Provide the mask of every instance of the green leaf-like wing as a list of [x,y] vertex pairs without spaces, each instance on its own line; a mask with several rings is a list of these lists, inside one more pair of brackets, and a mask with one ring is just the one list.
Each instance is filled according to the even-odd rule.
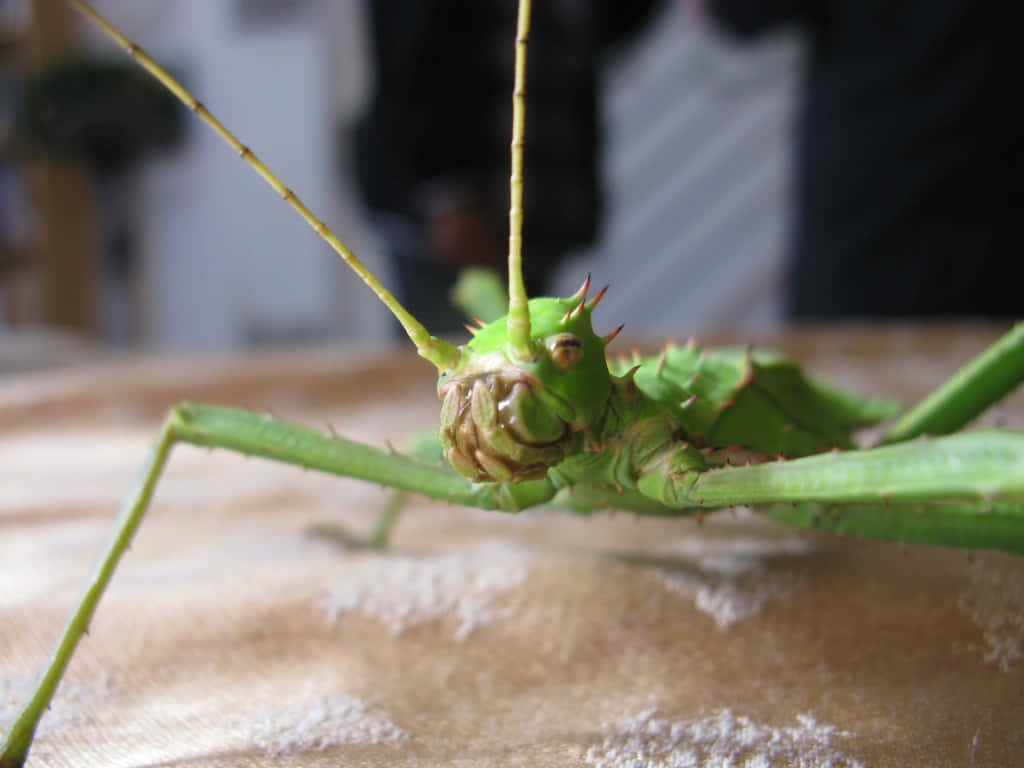
[[[809,377],[793,362],[769,352],[732,349],[705,350],[689,345],[667,348],[662,357],[648,358],[634,376],[638,387],[674,416],[689,438],[699,444],[717,447],[741,446],[757,453],[803,456],[837,447],[854,448],[853,431],[895,416],[900,406],[896,401],[861,397]],[[629,366],[622,362],[612,364],[613,372],[621,375]]]

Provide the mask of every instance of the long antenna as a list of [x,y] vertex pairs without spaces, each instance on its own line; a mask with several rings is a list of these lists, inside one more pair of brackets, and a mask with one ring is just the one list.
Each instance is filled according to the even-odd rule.
[[258,157],[208,111],[206,107],[155,61],[139,46],[125,37],[101,15],[83,0],[72,0],[73,4],[122,48],[139,64],[209,126],[288,203],[364,282],[390,310],[404,329],[420,355],[441,370],[454,368],[458,363],[462,355],[454,345],[430,335],[426,328],[415,319],[320,219],[315,216],[303,202],[270,171]]
[[510,205],[509,217],[510,221],[508,266],[509,304],[507,327],[510,350],[514,358],[524,361],[531,359],[534,355],[530,340],[530,322],[528,302],[522,271],[523,169],[524,128],[525,124],[526,56],[529,30],[531,5],[530,0],[520,0],[518,11],[515,57],[515,72],[513,96],[513,124],[511,146]]

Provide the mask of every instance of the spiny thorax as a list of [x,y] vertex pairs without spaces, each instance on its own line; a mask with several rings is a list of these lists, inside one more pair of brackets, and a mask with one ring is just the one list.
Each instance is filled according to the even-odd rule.
[[567,487],[586,484],[624,489],[635,489],[647,493],[649,489],[641,487],[644,477],[654,477],[656,468],[662,467],[679,475],[692,473],[693,477],[712,466],[702,451],[684,441],[684,436],[675,420],[658,401],[650,397],[637,387],[631,371],[622,376],[611,378],[612,386],[604,416],[580,434],[577,449],[550,472],[556,482]]

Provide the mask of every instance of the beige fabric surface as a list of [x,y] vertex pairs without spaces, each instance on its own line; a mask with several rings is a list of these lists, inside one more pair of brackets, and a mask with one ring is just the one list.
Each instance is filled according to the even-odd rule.
[[[388,553],[346,553],[304,533],[310,523],[332,521],[366,531],[387,495],[376,486],[178,446],[150,512],[110,588],[39,733],[30,766],[645,766],[1007,766],[1024,764],[1024,559],[802,535],[739,512],[716,515],[700,526],[694,520],[639,520],[623,514],[585,519],[541,510],[511,516],[414,499]],[[0,386],[0,724],[8,720],[34,680],[110,531],[121,497],[131,486],[164,407],[185,397],[249,406],[383,447],[437,422],[430,367],[407,355],[327,350],[222,361],[150,361],[9,379]],[[773,339],[816,371],[872,393],[916,398],[994,336],[984,329],[803,332]],[[1020,395],[990,417],[1024,427]]]

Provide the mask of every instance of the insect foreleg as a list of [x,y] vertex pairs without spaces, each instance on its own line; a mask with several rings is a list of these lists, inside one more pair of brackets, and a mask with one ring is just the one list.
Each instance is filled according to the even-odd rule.
[[[637,489],[665,505],[677,508],[699,507],[709,509],[737,505],[795,504],[807,503],[835,509],[833,514],[842,516],[849,505],[850,514],[843,519],[842,529],[851,534],[902,541],[972,548],[991,548],[1024,554],[1024,434],[988,429],[937,438],[928,438],[860,451],[836,451],[792,460],[702,470],[687,453],[675,448],[652,464],[637,480]],[[788,515],[775,514],[786,521],[807,526],[806,515],[794,514],[792,521]],[[818,527],[830,527],[826,519]]]
[[474,483],[440,464],[430,464],[248,411],[195,404],[182,404],[173,409],[163,423],[137,485],[123,506],[113,534],[78,605],[64,629],[48,665],[30,699],[6,733],[0,749],[0,768],[12,768],[23,765],[37,725],[47,708],[80,639],[87,631],[98,603],[123,553],[127,550],[151,500],[157,482],[175,442],[230,449],[251,456],[259,456],[307,468],[357,478],[468,506],[513,511],[547,502],[558,489],[546,478],[513,486]]
[[174,433],[178,440],[198,445],[226,448],[251,456],[259,456],[323,472],[361,479],[437,499],[480,508],[513,511],[543,503],[552,497],[557,489],[546,479],[516,484],[515,486],[474,483],[441,464],[429,464],[410,457],[383,450],[241,409],[184,403],[173,411]]

